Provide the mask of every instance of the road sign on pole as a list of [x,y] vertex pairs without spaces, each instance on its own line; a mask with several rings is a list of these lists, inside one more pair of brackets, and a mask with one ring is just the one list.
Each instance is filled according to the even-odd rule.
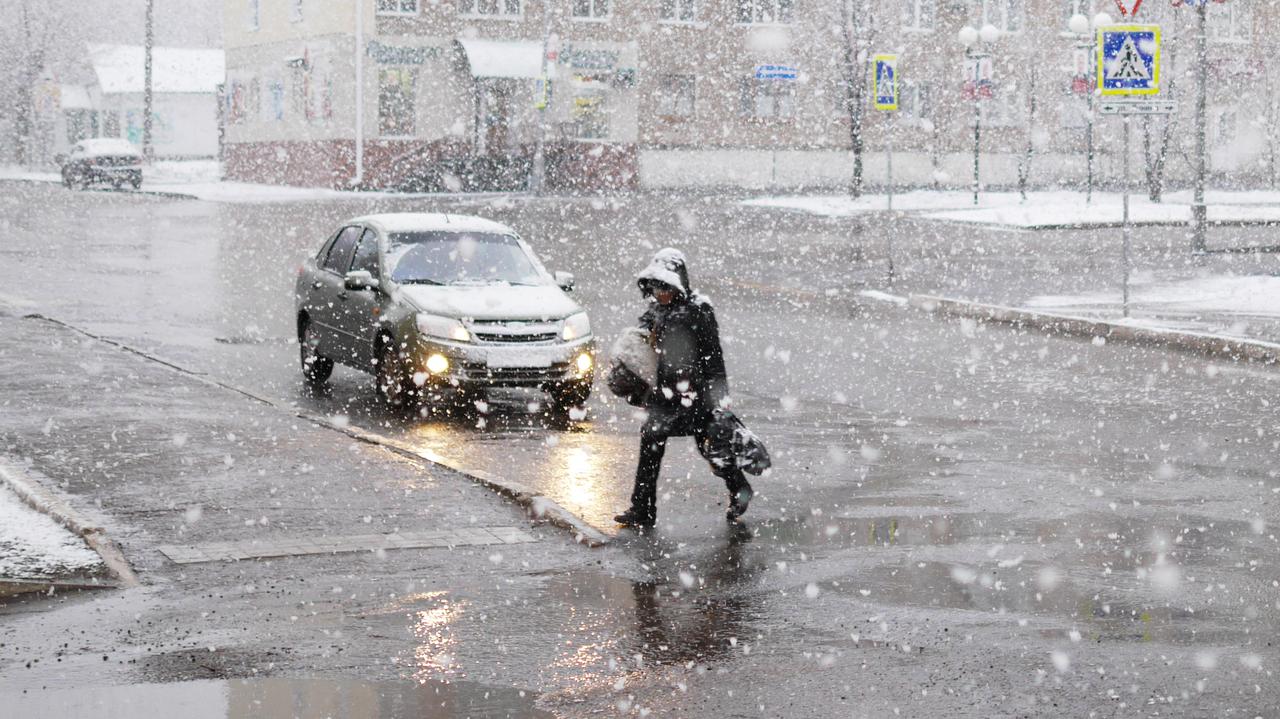
[[875,109],[883,111],[897,111],[899,107],[899,89],[897,65],[898,59],[896,55],[884,54],[878,54],[873,57],[873,69],[874,105]]
[[1161,31],[1158,25],[1138,26],[1110,26],[1099,28],[1097,47],[1097,80],[1101,96],[1130,95],[1157,95],[1160,91],[1161,61]]
[[1117,6],[1120,12],[1123,17],[1133,17],[1138,11],[1142,4],[1143,0],[1119,0],[1115,0]]

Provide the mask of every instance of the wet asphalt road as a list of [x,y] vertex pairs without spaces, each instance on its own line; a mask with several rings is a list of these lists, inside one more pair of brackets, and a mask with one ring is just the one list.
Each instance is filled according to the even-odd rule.
[[[856,294],[883,287],[884,219],[827,220],[732,207],[724,198],[468,199],[225,205],[6,184],[3,258],[23,271],[0,294],[11,310],[55,317],[256,393],[418,444],[459,462],[532,485],[606,531],[629,491],[638,422],[629,409],[598,393],[586,421],[564,426],[547,422],[520,397],[500,398],[486,415],[406,420],[373,406],[369,378],[340,369],[326,397],[302,392],[291,338],[292,280],[299,259],[344,217],[385,209],[445,209],[507,220],[534,244],[549,268],[573,271],[598,334],[609,339],[641,310],[629,277],[654,248],[676,243],[689,253],[695,283],[716,301],[739,412],[774,450],[776,470],[755,483],[760,494],[742,530],[723,523],[723,494],[687,442],[673,442],[660,491],[658,533],[647,539],[623,534],[597,570],[578,565],[523,578],[522,609],[483,582],[454,589],[455,613],[441,607],[424,643],[448,642],[448,665],[429,658],[416,668],[418,678],[471,678],[538,691],[562,713],[682,710],[694,716],[952,714],[975,716],[1050,713],[1274,716],[1278,579],[1275,391],[1280,373],[1147,349],[1103,346],[926,317]],[[1114,277],[1114,232],[996,232],[902,219],[893,231],[903,275],[896,290],[936,291],[1007,302],[1036,293],[1098,289]],[[1167,229],[1139,232],[1139,259],[1150,270],[1192,276],[1207,269],[1273,271],[1269,256],[1184,258]],[[525,647],[516,657],[492,648],[508,643]],[[1251,242],[1262,230],[1222,239]],[[536,647],[539,634],[559,641]]]

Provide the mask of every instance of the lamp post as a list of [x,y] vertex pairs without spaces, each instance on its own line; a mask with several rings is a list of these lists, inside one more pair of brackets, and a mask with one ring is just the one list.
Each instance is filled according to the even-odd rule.
[[973,99],[974,149],[973,166],[973,188],[974,204],[979,205],[980,177],[981,101],[984,93],[990,94],[990,79],[983,80],[981,61],[990,58],[990,53],[974,50],[980,43],[984,46],[993,44],[1000,38],[1000,30],[993,25],[987,24],[978,30],[970,26],[963,27],[958,34],[958,40],[964,48],[967,63],[971,64],[973,73],[970,81]]
[[1196,171],[1193,192],[1192,215],[1192,253],[1201,254],[1206,251],[1207,211],[1205,196],[1207,167],[1206,135],[1207,95],[1207,66],[1208,62],[1207,41],[1207,3],[1202,0],[1196,9],[1196,50],[1197,82],[1195,109],[1195,149]]
[[154,0],[147,0],[145,13],[144,73],[143,152],[146,162],[154,161],[153,130],[153,117],[154,107],[153,84],[154,15]]
[[1076,49],[1086,53],[1087,60],[1086,75],[1083,80],[1087,104],[1086,125],[1086,203],[1091,203],[1094,184],[1094,168],[1095,164],[1094,101],[1096,89],[1093,85],[1096,70],[1094,66],[1096,50],[1096,30],[1100,27],[1110,25],[1114,22],[1109,14],[1104,12],[1096,14],[1092,20],[1082,14],[1076,13],[1069,19],[1068,30],[1077,37]]
[[536,91],[538,95],[535,101],[535,107],[538,112],[538,127],[532,161],[529,188],[533,194],[538,195],[544,193],[546,168],[545,149],[548,126],[547,114],[549,109],[551,86],[551,54],[558,51],[558,42],[552,31],[552,11],[550,2],[543,2],[543,27],[541,71]]

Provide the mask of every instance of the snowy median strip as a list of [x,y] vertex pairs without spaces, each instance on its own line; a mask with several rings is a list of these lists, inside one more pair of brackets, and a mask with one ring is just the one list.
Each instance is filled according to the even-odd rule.
[[139,582],[120,549],[101,528],[84,518],[65,501],[37,479],[35,473],[0,457],[0,551],[0,577],[54,579],[62,574],[97,570],[104,566],[117,578],[121,586],[136,586]]
[[[983,192],[976,207],[971,193],[947,190],[931,191],[920,190],[894,196],[894,211],[912,213],[924,219],[1030,230],[1119,227],[1122,222],[1122,195],[1115,193],[1096,193],[1090,203],[1081,192],[1045,191],[1029,192],[1025,201],[1018,192]],[[888,210],[885,195],[865,195],[856,199],[837,195],[763,197],[741,201],[740,206],[791,211],[832,218],[844,218]],[[1221,225],[1280,225],[1280,192],[1224,192],[1214,192],[1209,199],[1209,222]],[[1150,226],[1178,226],[1187,224],[1191,217],[1189,198],[1182,193],[1173,193],[1157,204],[1144,197],[1132,197],[1132,216],[1134,224]]]
[[1004,306],[985,304],[966,300],[913,294],[908,301],[911,307],[935,313],[1035,329],[1051,334],[1082,337],[1187,351],[1232,361],[1244,360],[1268,364],[1280,363],[1280,344],[1221,336],[1212,334],[1183,331],[1039,312]]

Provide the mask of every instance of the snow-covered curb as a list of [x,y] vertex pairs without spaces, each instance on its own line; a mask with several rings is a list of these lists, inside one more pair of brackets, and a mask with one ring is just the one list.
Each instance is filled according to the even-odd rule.
[[909,297],[909,306],[930,312],[1030,328],[1053,334],[1101,339],[1105,342],[1120,342],[1188,351],[1230,361],[1250,361],[1268,364],[1280,364],[1280,344],[1222,336],[1206,333],[1191,332],[1032,311],[959,299],[914,294]]
[[[110,572],[115,575],[122,586],[135,586],[140,583],[119,548],[106,534],[102,528],[84,518],[65,501],[37,479],[34,473],[4,459],[0,459],[0,480],[16,497],[49,520],[50,524],[60,525],[81,538],[98,556]],[[85,557],[76,553],[74,557],[68,553],[67,558],[75,559],[78,565]],[[47,530],[47,526],[37,526],[38,532]]]
[[[933,220],[1024,229],[1100,228],[1118,226],[1122,223],[1122,195],[1112,192],[1097,192],[1088,203],[1083,193],[1070,191],[1030,191],[1025,201],[1018,192],[981,192],[976,205],[971,193],[949,190],[930,191],[914,190],[894,196],[894,210]],[[853,199],[846,196],[825,195],[759,197],[739,202],[740,206],[791,211],[833,218],[843,218],[887,210],[887,197],[881,193]],[[1212,192],[1208,220],[1217,225],[1259,225],[1280,224],[1280,192]],[[1188,223],[1192,214],[1188,199],[1183,193],[1173,193],[1163,203],[1154,203],[1142,195],[1131,196],[1131,219],[1134,224],[1148,226],[1176,226]]]

